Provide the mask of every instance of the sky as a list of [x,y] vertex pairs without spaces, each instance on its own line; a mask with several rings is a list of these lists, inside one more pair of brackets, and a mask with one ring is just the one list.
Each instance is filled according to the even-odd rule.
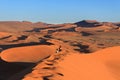
[[116,22],[120,22],[120,0],[0,0],[0,21],[27,21],[38,22],[55,23],[62,23],[77,22],[83,20],[94,20],[101,21]]

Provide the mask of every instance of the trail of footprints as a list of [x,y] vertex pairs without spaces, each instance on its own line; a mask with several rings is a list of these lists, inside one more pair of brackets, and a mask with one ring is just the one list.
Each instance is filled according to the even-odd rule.
[[60,78],[63,78],[61,77],[65,75],[61,73],[60,70],[59,66],[57,66],[57,63],[63,59],[66,54],[60,53],[56,53],[58,54],[54,54],[52,55],[48,58],[44,60],[33,69],[32,73],[28,74],[27,77],[26,77],[22,80],[57,80],[55,79],[59,80],[63,80]]

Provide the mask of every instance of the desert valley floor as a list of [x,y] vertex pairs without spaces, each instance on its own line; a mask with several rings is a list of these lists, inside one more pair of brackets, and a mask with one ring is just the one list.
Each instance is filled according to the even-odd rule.
[[85,20],[78,22],[74,23],[56,24],[50,24],[39,22],[34,23],[26,21],[1,21],[0,24],[0,80],[120,80],[120,23],[104,22],[100,22],[93,20]]

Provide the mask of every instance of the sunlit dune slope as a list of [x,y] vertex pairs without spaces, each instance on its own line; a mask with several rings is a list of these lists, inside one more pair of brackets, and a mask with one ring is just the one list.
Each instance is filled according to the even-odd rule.
[[11,34],[7,32],[0,32],[0,38],[4,38],[10,36]]
[[113,48],[109,48],[102,50],[101,50],[92,54],[72,54],[67,56],[64,60],[65,61],[60,62],[59,65],[61,67],[60,71],[64,74],[64,78],[63,76],[62,80],[120,80],[120,57],[119,59],[120,55],[120,47],[111,47]]
[[0,56],[1,56],[1,59],[5,60],[3,61],[12,62],[37,62],[47,57],[51,54],[55,53],[55,48],[53,46],[41,45],[39,46],[35,46],[21,47],[8,49],[2,52]]
[[120,46],[116,46],[118,47],[112,47],[101,50],[94,53],[91,55],[97,58],[103,62],[111,73],[112,73],[115,78],[117,78],[117,80],[120,80]]

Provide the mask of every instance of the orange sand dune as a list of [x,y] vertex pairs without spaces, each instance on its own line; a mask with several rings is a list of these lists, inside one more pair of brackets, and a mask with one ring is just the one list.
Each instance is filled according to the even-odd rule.
[[2,52],[1,53],[0,57],[1,55],[1,59],[5,60],[3,61],[12,62],[37,62],[47,57],[51,54],[55,53],[55,48],[53,46],[41,45],[39,46],[33,46],[23,47],[13,48],[6,50]]
[[93,56],[97,57],[106,62],[109,61],[120,61],[119,56],[120,58],[120,46],[115,46],[117,47],[110,47],[96,52],[92,53],[92,57]]
[[[24,76],[23,80],[45,80],[42,78],[45,78],[47,80],[120,80],[120,58],[119,60],[120,54],[120,46],[116,47],[107,48],[96,52],[95,53],[87,54],[74,53],[74,52],[69,53],[70,51],[68,52],[66,56],[61,52],[57,54],[53,55],[50,57],[46,59],[39,63],[38,64],[38,65],[34,67],[32,72]],[[17,76],[13,76],[10,80],[15,80]],[[21,74],[22,73],[18,74],[21,75]]]
[[62,77],[62,80],[120,80],[120,57],[119,59],[120,55],[120,45],[119,47],[115,47],[109,48],[102,50],[99,51],[92,54],[73,54],[69,55],[66,57],[65,57],[64,61],[60,62],[59,65],[61,68],[60,70],[63,75],[64,73],[64,77]]
[[6,32],[0,32],[0,38],[6,37],[12,35],[10,33]]
[[117,78],[117,80],[120,80],[120,46],[116,46],[118,47],[112,47],[108,48],[98,51],[91,55],[99,59],[100,60],[107,66],[108,70],[112,73],[115,78]]

